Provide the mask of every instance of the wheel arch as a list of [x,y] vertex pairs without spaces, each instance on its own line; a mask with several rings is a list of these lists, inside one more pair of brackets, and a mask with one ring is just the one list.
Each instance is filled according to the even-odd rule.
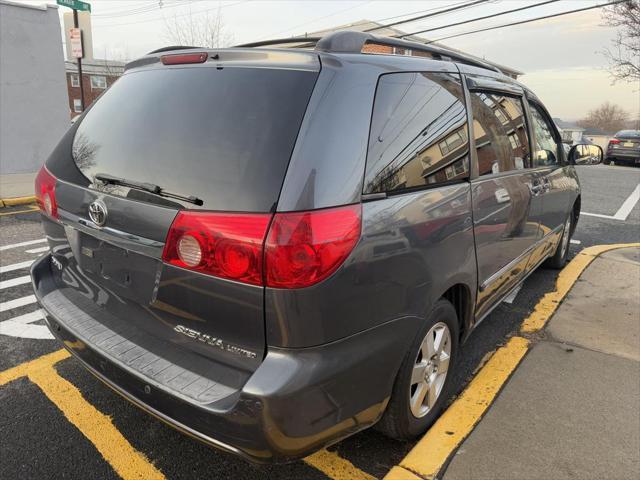
[[473,308],[473,301],[471,291],[468,285],[461,283],[455,283],[448,288],[440,297],[449,301],[453,306],[458,317],[459,333],[459,340],[465,338],[471,324]]

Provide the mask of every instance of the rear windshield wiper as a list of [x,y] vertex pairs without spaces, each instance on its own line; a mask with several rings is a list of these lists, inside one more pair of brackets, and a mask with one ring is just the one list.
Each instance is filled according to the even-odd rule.
[[194,196],[185,196],[168,192],[161,187],[155,184],[135,181],[125,179],[106,174],[99,173],[95,175],[95,179],[99,180],[105,184],[119,185],[151,193],[163,197],[177,199],[200,206],[203,205],[203,200]]

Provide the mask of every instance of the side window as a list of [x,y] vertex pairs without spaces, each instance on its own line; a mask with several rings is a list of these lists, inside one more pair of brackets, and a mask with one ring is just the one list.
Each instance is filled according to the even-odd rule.
[[427,186],[432,186],[469,178],[468,133],[462,87],[458,76],[440,73],[395,73],[381,76],[377,88],[370,133],[363,193],[380,193]]
[[558,146],[555,140],[552,128],[538,106],[530,102],[529,103],[531,114],[531,119],[535,137],[535,146],[533,158],[533,167],[539,166],[554,165],[558,164]]
[[523,107],[520,98],[501,94],[485,92],[471,92],[471,99],[473,114],[475,145],[479,167],[479,175],[489,175],[508,171],[524,169],[529,156],[529,142]]

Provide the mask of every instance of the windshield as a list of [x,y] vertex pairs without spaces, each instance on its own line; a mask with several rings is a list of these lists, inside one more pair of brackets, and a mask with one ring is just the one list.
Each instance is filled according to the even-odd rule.
[[[133,181],[155,184],[166,190],[200,198],[204,202],[200,208],[212,210],[266,212],[271,210],[278,196],[301,122],[318,72],[259,68],[242,68],[188,67],[155,69],[127,73],[114,84],[87,113],[76,133],[73,146],[73,158],[82,173],[93,182],[96,174],[105,174]],[[116,193],[130,189],[108,190]]]

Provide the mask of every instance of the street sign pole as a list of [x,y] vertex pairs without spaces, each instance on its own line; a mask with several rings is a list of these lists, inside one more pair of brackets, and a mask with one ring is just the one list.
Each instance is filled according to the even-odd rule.
[[[89,3],[78,0],[56,0],[56,4],[73,9],[74,29],[79,35],[79,52],[76,57],[77,61],[80,92],[81,111],[84,111],[85,106],[83,81],[82,76],[82,58],[84,54],[82,43],[82,33],[79,29],[78,10],[91,12],[91,6]],[[71,42],[71,49],[75,43]]]
[[[77,59],[80,94],[81,111],[83,112],[85,108],[84,95],[84,91],[82,73],[82,60],[80,56]],[[74,24],[74,28],[79,28],[78,13],[78,9],[73,9]]]

